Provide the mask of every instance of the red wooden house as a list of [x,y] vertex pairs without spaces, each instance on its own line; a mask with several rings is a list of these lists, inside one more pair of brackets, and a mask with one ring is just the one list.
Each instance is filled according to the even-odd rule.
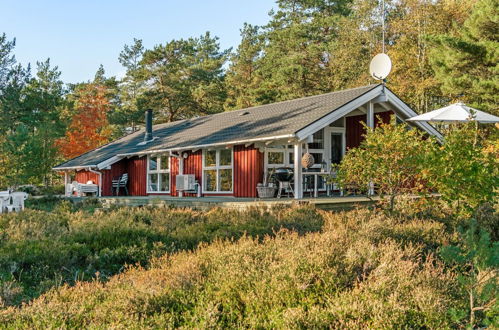
[[[295,198],[302,198],[307,187],[302,184],[308,173],[304,173],[300,160],[306,150],[314,156],[316,170],[330,168],[331,164],[339,162],[347,149],[359,146],[363,138],[364,130],[363,122],[373,128],[379,120],[389,121],[392,114],[401,122],[417,114],[384,85],[377,84],[314,96],[162,124],[153,126],[150,112],[145,130],[136,132],[56,166],[53,170],[66,173],[66,184],[76,181],[84,184],[90,181],[98,185],[98,193],[103,196],[112,196],[112,179],[128,173],[128,193],[133,196],[163,195],[174,196],[210,196],[217,195],[239,197],[257,197],[257,184],[262,183],[270,169],[281,167],[293,167]],[[432,135],[440,135],[431,125],[423,122],[408,123],[414,125]],[[198,185],[191,185],[194,179]]]

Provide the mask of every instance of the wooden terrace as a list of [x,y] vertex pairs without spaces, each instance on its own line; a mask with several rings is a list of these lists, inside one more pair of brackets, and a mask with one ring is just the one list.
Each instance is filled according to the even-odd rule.
[[[190,197],[149,196],[115,196],[111,197],[97,197],[102,203],[104,208],[109,208],[113,206],[149,207],[168,207],[189,208],[201,210],[206,210],[217,207],[242,210],[254,207],[264,207],[268,208],[301,204],[310,204],[320,209],[329,210],[346,210],[351,209],[357,206],[368,206],[381,199],[378,195],[371,198],[364,196],[346,196],[342,197],[338,196],[332,197],[306,198],[298,200],[291,198],[282,198],[278,199],[274,198],[265,199],[247,198],[224,197],[220,196],[212,197],[201,197],[203,198]],[[71,197],[71,201],[80,201],[88,197]]]

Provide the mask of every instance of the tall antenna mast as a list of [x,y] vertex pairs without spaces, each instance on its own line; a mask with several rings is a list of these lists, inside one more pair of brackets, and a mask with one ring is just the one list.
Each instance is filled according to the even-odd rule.
[[382,0],[382,11],[381,15],[382,25],[382,53],[385,53],[385,4],[384,0]]
[[382,31],[382,53],[377,54],[371,61],[369,71],[372,77],[377,80],[380,80],[383,86],[386,82],[386,78],[389,74],[391,70],[392,66],[391,61],[389,57],[385,52],[385,0],[381,0],[382,2],[382,11],[381,15]]

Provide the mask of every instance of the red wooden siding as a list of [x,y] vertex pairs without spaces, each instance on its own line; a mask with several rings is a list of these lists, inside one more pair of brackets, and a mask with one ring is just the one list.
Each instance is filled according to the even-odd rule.
[[147,170],[147,157],[144,157],[138,158],[139,157],[130,158],[128,161],[127,172],[128,170],[129,178],[128,188],[130,196],[146,196],[146,190],[147,180],[146,176]]
[[176,177],[179,173],[179,159],[175,157],[170,157],[170,195],[173,196],[177,196],[176,183]]
[[[110,170],[102,170],[102,196],[110,196],[113,194],[112,187],[112,180],[120,176],[125,173],[127,173],[128,161],[127,159],[124,159],[112,165]],[[121,189],[119,194],[124,194],[123,189]]]
[[[184,159],[184,174],[194,174],[196,179],[201,186],[202,184],[202,151],[200,150],[193,153],[194,152],[187,152],[188,156],[188,158]],[[195,194],[185,194],[185,196],[191,196],[195,197],[197,195]]]
[[[362,123],[366,121],[366,115],[359,115],[355,116],[346,117],[346,149],[358,147],[364,139],[365,129]],[[389,123],[393,112],[391,111],[386,111],[384,112],[375,113],[375,126],[379,126],[380,120],[384,123]]]
[[95,173],[91,172],[87,170],[83,170],[81,171],[77,171],[75,175],[75,179],[74,180],[80,183],[85,183],[85,185],[88,181],[92,181],[96,184],[98,184],[99,180],[98,175]]
[[348,149],[358,147],[361,143],[363,139],[363,135],[365,134],[365,129],[362,123],[366,121],[366,115],[358,115],[356,116],[352,116],[346,117],[346,147],[348,151]]
[[257,197],[257,192],[256,188],[257,184],[263,182],[264,164],[264,156],[260,151],[252,146],[247,148],[243,145],[234,146],[234,174],[233,191],[235,197]]
[[[391,115],[392,117],[393,113],[392,111],[384,111],[386,112],[375,113],[375,127],[377,127],[382,123],[389,124],[391,120]],[[381,123],[380,121],[381,118]]]

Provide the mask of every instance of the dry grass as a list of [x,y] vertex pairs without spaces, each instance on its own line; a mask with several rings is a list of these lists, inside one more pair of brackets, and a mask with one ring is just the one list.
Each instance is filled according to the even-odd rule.
[[[194,250],[168,254],[152,260],[148,268],[133,267],[103,283],[98,281],[78,283],[72,287],[66,286],[51,291],[21,308],[11,307],[0,312],[0,322],[9,328],[65,328],[69,327],[112,328],[222,328],[325,328],[446,328],[454,326],[448,312],[449,308],[465,304],[459,298],[454,274],[446,270],[433,254],[436,248],[454,239],[443,223],[426,219],[389,217],[382,212],[363,209],[340,213],[319,212],[324,224],[320,232],[299,233],[285,229],[263,239],[247,236],[237,239],[217,239],[210,244],[204,243]],[[306,224],[311,213],[310,209],[300,209],[292,211]]]

